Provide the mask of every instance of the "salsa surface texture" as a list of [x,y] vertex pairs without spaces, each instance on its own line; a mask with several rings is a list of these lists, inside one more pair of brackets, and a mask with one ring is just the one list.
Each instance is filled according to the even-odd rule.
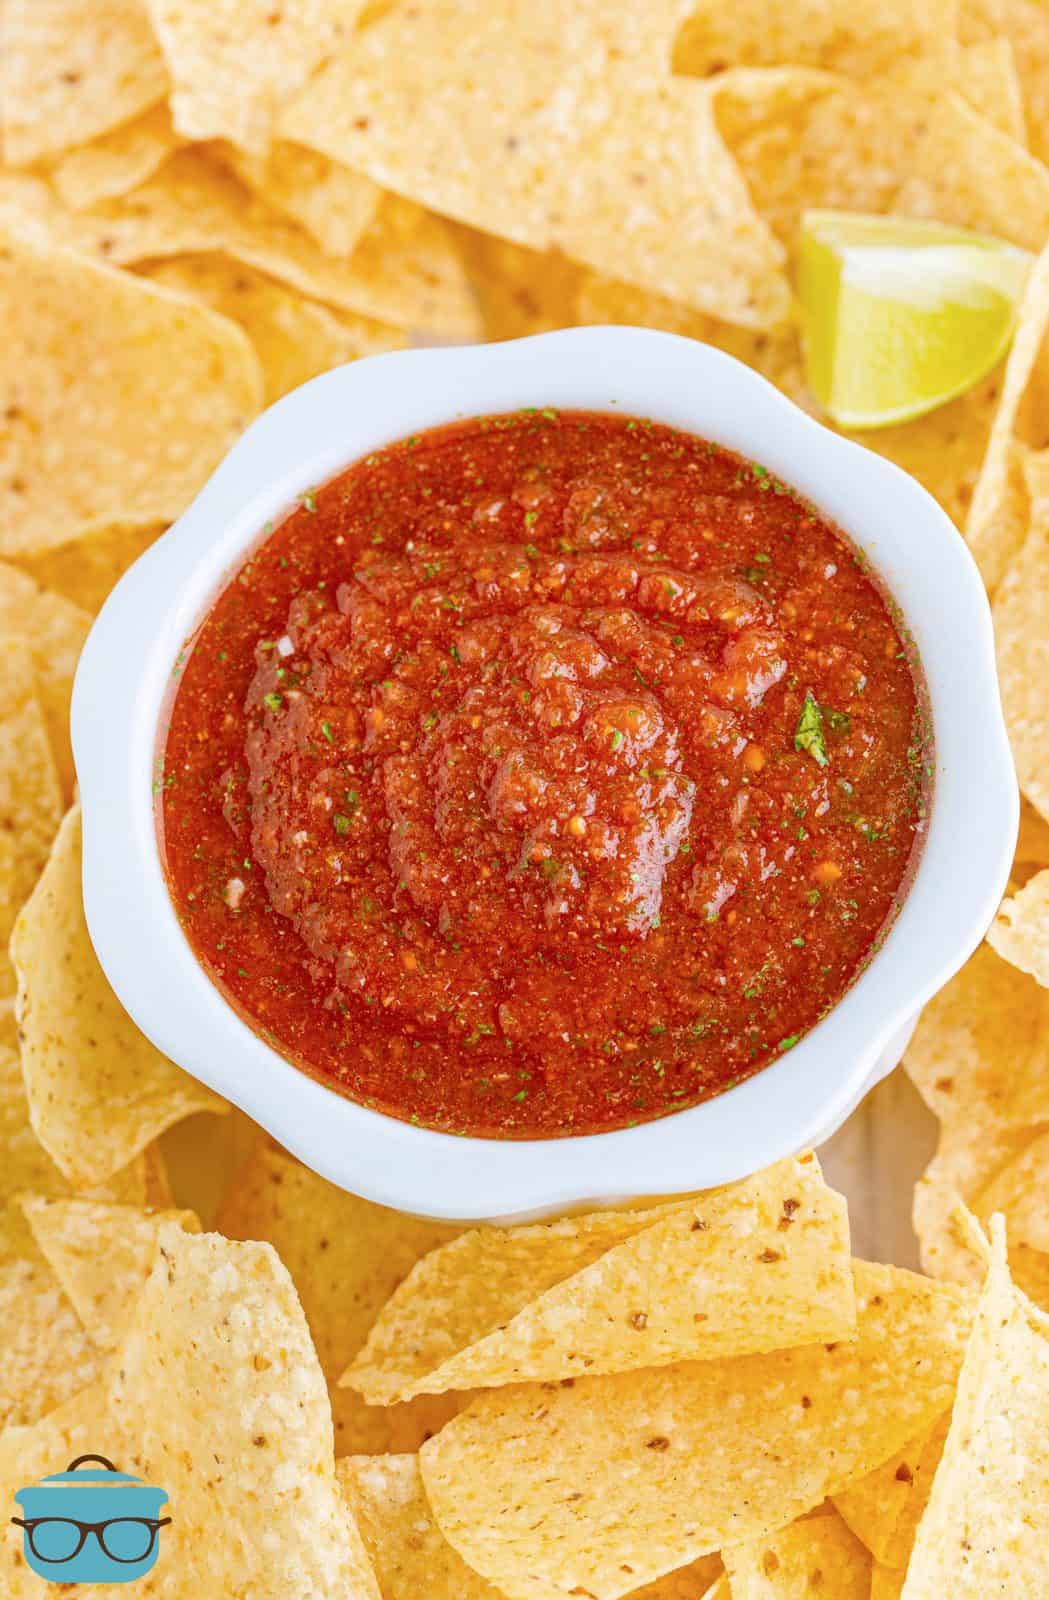
[[363,1104],[445,1131],[496,1137],[549,1136],[619,1128],[692,1105],[749,1076],[791,1047],[840,997],[876,948],[909,881],[924,830],[931,752],[917,665],[894,611],[858,553],[826,519],[765,470],[697,437],[626,416],[540,410],[455,424],[382,449],[308,495],[265,539],[216,601],[180,662],[154,786],[170,892],[189,943],[211,978],[246,1020],[287,1059]]

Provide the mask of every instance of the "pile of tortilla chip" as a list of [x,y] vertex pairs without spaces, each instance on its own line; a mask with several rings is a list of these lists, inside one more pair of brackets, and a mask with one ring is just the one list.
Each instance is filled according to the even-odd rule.
[[[0,0],[0,629],[8,688],[0,704],[0,1472],[2,1496],[97,1450],[167,1490],[173,1520],[143,1592],[170,1600],[617,1600],[935,1600],[1046,1593],[1049,1549],[1049,5],[1019,0],[489,0]],[[718,1191],[510,1228],[458,1228],[402,1216],[332,1188],[155,1050],[117,1003],[89,943],[80,893],[80,822],[67,720],[73,673],[91,621],[122,572],[177,519],[238,435],[266,404],[334,365],[414,344],[495,340],[585,323],[639,323],[710,342],[749,364],[811,412],[793,295],[799,218],[809,206],[931,218],[999,236],[1033,255],[1010,353],[979,385],[919,420],[856,435],[925,483],[969,542],[993,601],[1004,705],[1025,804],[1010,889],[984,945],[924,1012],[904,1065],[940,1124],[939,1147],[914,1196],[925,1276],[851,1259],[846,1211],[809,1153]],[[48,1594],[11,1527],[0,1537],[0,1592],[14,1600]]]

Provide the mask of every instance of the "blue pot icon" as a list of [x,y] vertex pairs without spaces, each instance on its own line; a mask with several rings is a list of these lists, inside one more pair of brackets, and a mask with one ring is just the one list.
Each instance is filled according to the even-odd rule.
[[104,1456],[86,1455],[76,1458],[64,1472],[54,1474],[17,1492],[15,1499],[26,1514],[11,1520],[24,1529],[24,1557],[31,1570],[46,1580],[59,1583],[120,1583],[135,1580],[150,1571],[158,1558],[160,1529],[172,1520],[156,1515],[169,1498],[165,1491],[119,1471]]

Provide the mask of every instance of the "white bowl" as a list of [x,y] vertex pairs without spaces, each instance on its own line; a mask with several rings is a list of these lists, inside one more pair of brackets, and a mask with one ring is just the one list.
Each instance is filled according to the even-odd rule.
[[[1018,795],[999,701],[989,607],[977,569],[961,537],[931,496],[892,463],[824,429],[748,368],[717,350],[681,337],[641,329],[594,326],[499,345],[407,351],[364,360],[319,377],[275,404],[248,429],[177,524],[129,570],[105,605],[84,648],[74,690],[71,728],[84,811],[84,894],[89,931],[108,979],[134,1020],[162,1052],[243,1109],[322,1176],[378,1203],[441,1219],[511,1218],[627,1197],[693,1190],[733,1180],[828,1136],[875,1078],[896,1064],[917,1010],[951,977],[978,944],[1005,888],[1018,824]],[[911,889],[881,950],[836,1008],[787,1055],[716,1099],[641,1126],[597,1135],[520,1142],[462,1138],[421,1129],[356,1105],[288,1064],[239,1018],[204,974],[181,931],[166,889],[155,833],[152,788],[158,721],[181,647],[265,523],[351,462],[391,440],[458,418],[528,406],[622,410],[688,429],[757,460],[808,496],[863,548],[901,606],[925,666],[934,728],[936,776],[927,841]]]

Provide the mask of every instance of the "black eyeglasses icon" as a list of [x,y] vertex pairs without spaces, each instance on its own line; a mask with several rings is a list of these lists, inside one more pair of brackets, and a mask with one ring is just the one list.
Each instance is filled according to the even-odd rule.
[[57,1565],[73,1560],[93,1533],[106,1557],[115,1562],[132,1564],[143,1561],[152,1553],[159,1529],[171,1523],[171,1517],[160,1519],[123,1517],[92,1523],[66,1518],[49,1517],[30,1519],[11,1518],[12,1522],[24,1529],[32,1552],[40,1562]]

